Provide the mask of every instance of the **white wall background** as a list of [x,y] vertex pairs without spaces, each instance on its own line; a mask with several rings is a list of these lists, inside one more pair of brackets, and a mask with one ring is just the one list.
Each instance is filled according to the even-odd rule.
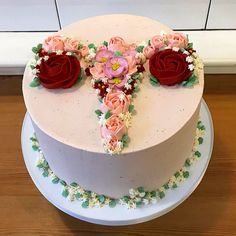
[[124,13],[141,15],[150,17],[170,26],[172,28],[178,30],[196,30],[219,29],[236,29],[236,0],[163,0],[0,0],[0,31],[55,31],[77,20],[97,15],[117,13]]

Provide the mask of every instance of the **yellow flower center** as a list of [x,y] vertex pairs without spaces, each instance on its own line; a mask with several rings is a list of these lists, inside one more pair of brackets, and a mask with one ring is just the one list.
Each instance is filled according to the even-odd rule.
[[119,84],[121,83],[121,79],[119,78],[114,78],[113,80],[114,84],[118,85]]
[[101,62],[105,63],[106,61],[107,63],[107,58],[103,57],[101,58]]
[[120,65],[119,63],[116,63],[112,64],[112,70],[115,71],[118,69],[119,69]]

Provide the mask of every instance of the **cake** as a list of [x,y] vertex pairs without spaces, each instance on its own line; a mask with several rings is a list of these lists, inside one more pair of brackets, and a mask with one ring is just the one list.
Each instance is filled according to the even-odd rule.
[[[25,70],[23,81],[23,91],[25,103],[35,131],[35,136],[31,137],[34,149],[38,150],[41,157],[38,163],[38,167],[43,170],[43,176],[51,175],[53,183],[60,183],[64,186],[63,195],[73,200],[77,198],[82,201],[84,207],[108,204],[113,205],[118,201],[128,203],[130,207],[148,203],[157,196],[162,198],[166,189],[170,187],[176,187],[177,179],[181,181],[190,174],[184,167],[201,155],[197,150],[197,145],[201,144],[204,127],[199,120],[199,113],[204,84],[204,75],[202,65],[192,45],[183,34],[174,32],[166,26],[156,21],[145,17],[128,15],[105,15],[82,20],[66,27],[37,47],[33,48],[36,56],[34,62],[29,62]],[[61,68],[60,73],[68,72],[70,80],[54,81],[55,74],[51,73],[52,79],[48,79],[44,72],[47,68],[50,57],[65,56],[72,64],[70,68],[59,61],[55,64]],[[115,134],[110,132],[109,128],[104,127],[109,121],[113,125],[118,119],[125,123]],[[118,97],[122,103],[118,113],[108,107],[113,101],[114,96]],[[134,56],[136,60],[135,64],[128,61],[127,48],[137,52]],[[170,59],[175,61],[170,63],[168,73],[157,69]],[[105,79],[96,77],[101,64]],[[64,48],[60,48],[60,40],[64,40]],[[126,83],[121,85],[123,79],[127,79]],[[71,41],[66,48],[67,39]],[[74,51],[75,44],[79,52]],[[136,83],[136,77],[142,82]],[[184,71],[177,72],[184,66]],[[101,84],[105,90],[98,88]],[[180,63],[174,60],[179,57]],[[126,91],[132,88],[131,94]],[[52,39],[56,41],[51,45]],[[125,44],[125,48],[119,47]]]

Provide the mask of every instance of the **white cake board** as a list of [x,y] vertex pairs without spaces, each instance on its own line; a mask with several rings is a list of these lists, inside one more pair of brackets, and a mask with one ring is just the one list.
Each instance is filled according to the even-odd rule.
[[196,188],[199,184],[204,175],[211,157],[213,145],[213,125],[210,113],[206,103],[202,100],[200,115],[202,121],[206,128],[206,132],[203,144],[198,147],[202,155],[197,162],[190,167],[190,175],[188,179],[182,183],[181,183],[179,187],[175,189],[171,189],[166,192],[166,196],[155,204],[153,204],[134,209],[128,209],[122,205],[117,205],[114,209],[107,206],[100,208],[89,208],[85,209],[81,207],[81,202],[77,201],[71,202],[61,195],[62,187],[60,184],[54,184],[51,182],[51,178],[43,177],[42,174],[36,166],[36,162],[38,158],[39,153],[32,150],[31,143],[29,139],[32,135],[34,131],[29,114],[27,112],[23,123],[21,139],[23,154],[26,166],[30,175],[38,189],[43,194],[45,198],[58,208],[68,214],[79,219],[97,224],[108,225],[129,225],[144,222],[158,217],[172,210],[185,200]]

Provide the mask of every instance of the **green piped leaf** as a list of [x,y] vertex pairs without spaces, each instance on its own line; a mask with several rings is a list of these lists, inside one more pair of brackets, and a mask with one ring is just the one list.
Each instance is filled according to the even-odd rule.
[[44,168],[48,168],[49,166],[47,161],[45,160],[44,159],[42,163]]
[[140,74],[139,73],[135,73],[132,75],[132,79],[135,80],[140,80]]
[[115,207],[117,203],[115,199],[111,199],[109,203],[109,207],[114,208]]
[[53,185],[54,184],[58,184],[60,180],[58,177],[54,177],[52,180]]
[[62,193],[62,196],[66,198],[67,196],[68,198],[69,192],[67,188],[66,188],[65,188]]
[[187,167],[191,166],[190,160],[188,159],[186,159],[185,163],[185,167]]
[[129,141],[129,137],[128,134],[127,134],[123,135],[123,136],[121,140],[121,142],[122,142],[124,147],[128,146]]
[[203,139],[204,138],[200,137],[198,139],[199,144],[201,145],[203,143]]
[[172,188],[174,189],[178,187],[176,183],[173,183]]
[[131,113],[134,112],[134,105],[129,105],[128,111]]
[[137,188],[138,192],[141,193],[145,192],[144,187],[141,186]]
[[199,151],[195,151],[194,155],[198,157],[201,157],[201,153]]
[[43,163],[39,163],[36,165],[39,169],[43,168]]
[[33,146],[32,144],[32,148],[34,151],[38,151],[39,150],[39,146],[34,144]]
[[163,186],[166,190],[170,188],[169,187],[168,183],[164,184]]
[[138,201],[137,203],[136,201],[136,206],[139,207],[140,207],[144,204],[143,203],[142,201]]
[[193,73],[192,74],[188,79],[188,80],[183,81],[181,84],[183,87],[191,87],[195,84],[196,84],[198,80],[197,76]]
[[162,191],[161,190],[158,194],[161,200],[162,199],[165,197],[165,193]]
[[136,49],[137,52],[142,53],[144,48],[144,46],[138,46]]
[[83,202],[82,205],[83,208],[88,208],[89,204],[89,200],[87,200]]
[[177,171],[174,175],[177,179],[180,175],[181,174]]
[[108,46],[108,42],[107,41],[103,41],[103,45],[107,47]]
[[190,177],[189,176],[189,172],[188,171],[184,171],[183,173],[183,177],[186,178]]
[[95,112],[98,117],[102,115],[103,114],[101,110],[97,109],[96,111],[95,109]]
[[105,201],[105,196],[104,195],[100,195],[99,194],[98,199],[100,203],[104,203]]
[[36,54],[38,51],[37,47],[33,47],[32,50],[32,52]]
[[60,184],[63,186],[67,186],[66,182],[64,180],[60,180]]
[[192,49],[193,47],[193,43],[188,43],[187,48],[188,49]]
[[151,40],[148,40],[148,44],[150,47],[151,43]]
[[33,142],[37,142],[38,140],[34,137],[30,137],[30,140]]
[[150,74],[149,77],[149,81],[151,84],[151,85],[155,86],[159,86],[160,83],[159,82],[157,79],[158,78],[156,78]]
[[38,87],[40,85],[40,81],[38,77],[36,77],[31,81],[30,86],[31,87]]
[[121,199],[125,202],[128,203],[130,199],[130,197],[129,196],[125,196]]
[[109,119],[107,118],[111,117],[112,114],[110,110],[108,110],[105,115],[105,119]]
[[75,196],[77,200],[80,199],[81,195],[80,193],[76,193]]
[[82,67],[80,70],[80,73],[78,78],[76,82],[76,84],[80,83],[82,80],[84,75],[84,71]]
[[77,187],[79,185],[75,182],[72,182],[70,185],[73,187]]
[[152,198],[157,196],[157,192],[156,191],[152,191],[151,190],[150,195]]
[[123,55],[120,51],[116,51],[115,53],[114,51],[114,56],[122,56]]
[[96,47],[94,43],[90,43],[88,46],[89,50],[90,49],[94,48],[96,51]]
[[38,44],[37,46],[32,48],[32,52],[36,54],[37,54],[40,49],[42,48],[42,44]]
[[49,173],[47,169],[44,169],[43,173],[41,174],[45,177],[48,177]]

